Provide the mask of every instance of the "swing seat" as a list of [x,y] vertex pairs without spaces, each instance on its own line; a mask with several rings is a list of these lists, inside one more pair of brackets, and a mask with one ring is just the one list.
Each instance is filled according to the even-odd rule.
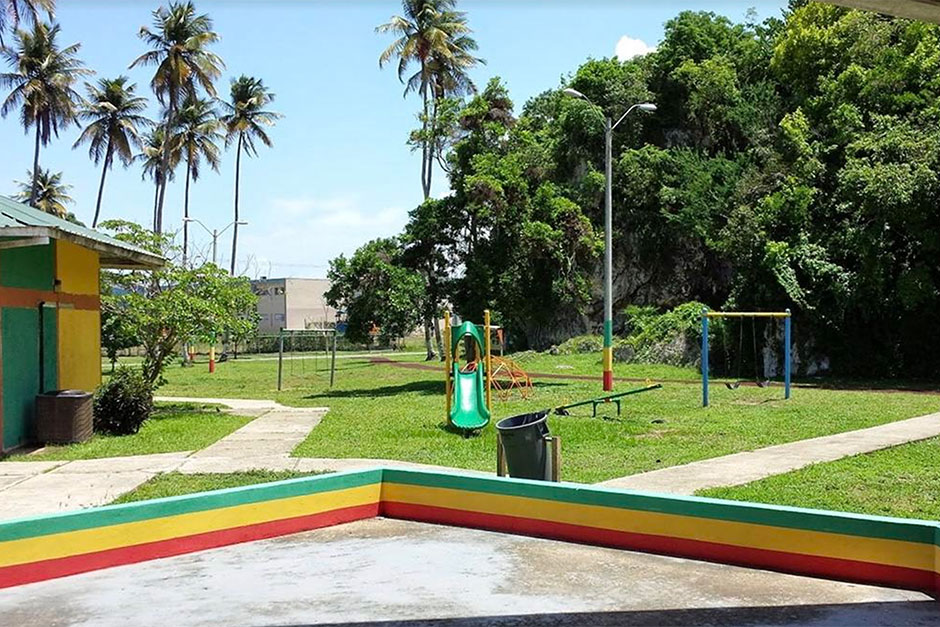
[[730,383],[726,382],[725,385],[729,390],[735,390],[739,388],[742,382],[738,381],[734,381],[736,382]]
[[770,380],[763,380],[765,381],[758,380],[757,382],[756,380],[756,385],[760,388],[770,387],[772,383]]

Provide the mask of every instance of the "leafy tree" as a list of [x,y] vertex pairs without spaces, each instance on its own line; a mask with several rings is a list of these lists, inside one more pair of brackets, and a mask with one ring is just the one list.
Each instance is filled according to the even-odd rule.
[[163,167],[164,144],[167,133],[165,125],[159,124],[144,134],[142,139],[141,152],[134,157],[142,163],[142,178],[149,176],[154,181],[153,224],[157,224],[160,191],[165,177],[172,181],[174,177],[174,172],[180,161],[179,141],[171,131],[170,144],[170,154],[169,169],[164,172]]
[[118,304],[113,298],[106,298],[102,300],[101,311],[101,343],[111,364],[111,369],[113,374],[118,357],[118,353],[123,350],[135,347],[141,344],[135,333],[135,329],[129,325],[129,318],[125,316],[123,311],[118,308]]
[[[27,173],[27,181],[17,182],[21,190],[13,197],[22,202],[29,202],[32,195],[32,206],[47,213],[66,219],[71,215],[67,208],[68,204],[73,204],[74,200],[68,193],[72,186],[62,183],[62,172],[52,173],[48,169],[39,171],[35,177],[31,171]],[[72,221],[77,222],[72,215]]]
[[182,257],[182,265],[186,267],[188,260],[188,230],[190,181],[198,180],[201,172],[201,164],[203,159],[214,171],[218,172],[220,161],[220,154],[217,142],[222,138],[222,124],[218,117],[212,101],[196,98],[190,94],[183,103],[177,118],[177,135],[178,149],[186,164],[186,179],[184,195],[183,242]]
[[21,23],[34,24],[42,20],[40,13],[45,12],[51,21],[55,6],[54,0],[0,0],[0,47],[4,46],[3,34],[9,28],[16,30]]
[[265,109],[274,100],[275,95],[266,88],[261,79],[242,75],[231,82],[230,101],[221,103],[225,112],[222,118],[226,134],[226,146],[236,141],[236,162],[234,196],[234,218],[230,272],[234,276],[237,256],[237,244],[240,215],[239,210],[239,189],[241,156],[243,152],[249,156],[257,156],[256,140],[269,147],[273,145],[264,127],[273,126],[282,115]]
[[[79,77],[93,73],[84,68],[76,55],[81,45],[77,43],[61,49],[57,41],[60,30],[60,25],[50,25],[37,21],[31,30],[17,30],[14,34],[15,45],[11,48],[0,48],[0,54],[12,68],[12,72],[0,73],[0,87],[12,89],[0,107],[0,114],[4,117],[18,107],[25,132],[35,126],[35,136],[32,172],[37,177],[40,171],[39,165],[40,147],[48,144],[54,134],[57,138],[60,128],[76,122],[76,107],[82,98],[73,88]],[[38,181],[34,179],[28,202],[34,206],[38,190]]]
[[[219,37],[212,29],[214,24],[207,14],[197,15],[194,4],[188,2],[172,2],[166,7],[161,7],[152,12],[153,28],[141,27],[139,35],[151,48],[132,62],[130,67],[143,66],[157,66],[150,85],[164,108],[164,127],[175,128],[180,105],[187,95],[196,97],[200,89],[212,98],[216,96],[214,82],[221,74],[224,64],[219,56],[209,51],[209,46],[217,42]],[[154,229],[157,233],[161,232],[166,185],[168,181],[173,157],[172,143],[164,142],[160,165],[161,172]]]
[[409,334],[420,323],[424,298],[424,284],[420,275],[403,264],[401,244],[395,238],[374,240],[361,247],[348,259],[342,255],[331,261],[328,276],[332,285],[325,295],[329,305],[346,312],[347,322],[346,336],[350,341],[358,343],[371,343],[371,330],[377,326],[380,340],[390,342]]
[[117,220],[102,222],[102,227],[113,232],[118,239],[162,255],[171,260],[162,268],[154,271],[130,271],[108,272],[104,277],[103,305],[121,313],[126,332],[138,337],[144,352],[142,371],[146,382],[154,388],[163,383],[162,375],[182,341],[193,338],[207,341],[227,331],[237,334],[245,333],[257,324],[256,298],[247,279],[232,276],[213,264],[206,264],[198,268],[188,268],[174,262],[177,252],[168,235],[151,232],[133,223]]
[[92,227],[96,227],[99,219],[106,175],[116,154],[126,168],[134,160],[134,149],[141,146],[139,128],[151,125],[149,120],[141,114],[147,107],[146,99],[136,95],[136,84],[128,84],[128,77],[120,76],[114,79],[100,79],[96,85],[86,84],[88,99],[82,105],[77,116],[88,123],[72,147],[77,147],[84,143],[89,143],[89,155],[96,165],[104,159]]

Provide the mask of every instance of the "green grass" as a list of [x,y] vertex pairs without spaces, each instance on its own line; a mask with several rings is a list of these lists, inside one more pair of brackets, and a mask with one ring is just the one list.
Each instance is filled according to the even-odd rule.
[[[714,384],[709,408],[702,408],[696,371],[689,369],[617,363],[615,377],[687,379],[691,384],[667,383],[663,389],[626,398],[622,420],[591,418],[589,406],[568,417],[553,416],[548,420],[553,433],[562,436],[564,480],[590,482],[786,442],[862,428],[937,411],[940,398],[929,395],[812,389],[795,389],[791,401],[781,401],[782,389],[743,387],[735,392]],[[363,360],[350,359],[337,361],[336,388],[328,388],[328,372],[314,372],[312,360],[285,365],[283,392],[276,391],[276,362],[226,362],[212,376],[200,369],[171,368],[162,395],[270,398],[289,406],[329,406],[325,419],[293,453],[298,456],[386,458],[480,470],[492,470],[495,458],[495,430],[492,424],[477,436],[466,439],[445,429],[443,368],[431,372],[370,364]],[[496,419],[602,395],[599,381],[546,380],[541,382],[530,400],[493,401]],[[531,371],[599,375],[599,359],[593,355],[557,356],[524,354],[519,361]],[[396,361],[420,362],[420,356],[395,356]],[[640,384],[620,382],[618,392]]]
[[315,475],[324,473],[302,473],[287,471],[268,471],[256,470],[226,474],[185,474],[174,472],[159,475],[116,499],[113,504],[125,503],[236,487]]
[[124,436],[112,436],[96,434],[88,442],[61,446],[47,446],[41,451],[27,455],[23,454],[10,457],[8,461],[35,461],[91,459],[109,457],[199,450],[213,443],[249,422],[251,418],[231,415],[220,411],[216,407],[181,403],[158,403],[152,417],[144,423],[137,434]]
[[700,491],[700,495],[720,498],[880,515],[940,520],[940,500],[937,489],[940,482],[940,437],[824,463],[815,464],[802,469],[739,486],[717,488]]

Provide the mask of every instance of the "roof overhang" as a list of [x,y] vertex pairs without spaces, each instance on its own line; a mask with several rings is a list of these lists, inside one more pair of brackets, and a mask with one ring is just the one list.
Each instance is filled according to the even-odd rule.
[[137,249],[133,249],[86,237],[53,227],[43,226],[0,227],[0,237],[24,238],[24,245],[37,245],[34,243],[26,244],[26,242],[38,242],[43,238],[48,238],[66,241],[94,251],[98,253],[101,267],[117,269],[156,269],[165,265],[165,258]]
[[940,23],[940,0],[824,0],[825,2],[850,8],[866,10],[879,13],[929,22]]

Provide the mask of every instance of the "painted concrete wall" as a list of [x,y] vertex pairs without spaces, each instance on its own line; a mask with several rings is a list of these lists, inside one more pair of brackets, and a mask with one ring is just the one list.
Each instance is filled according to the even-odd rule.
[[[59,339],[58,346],[59,388],[92,391],[101,383],[101,362],[100,311],[98,307],[91,308],[63,305],[58,310],[58,323]],[[100,266],[98,253],[64,241],[56,241],[56,275],[59,281],[59,291],[66,294],[98,297],[99,293],[99,276]]]
[[286,279],[286,288],[287,328],[297,329],[325,327],[335,321],[335,310],[327,304],[324,295],[331,285],[328,279]]

